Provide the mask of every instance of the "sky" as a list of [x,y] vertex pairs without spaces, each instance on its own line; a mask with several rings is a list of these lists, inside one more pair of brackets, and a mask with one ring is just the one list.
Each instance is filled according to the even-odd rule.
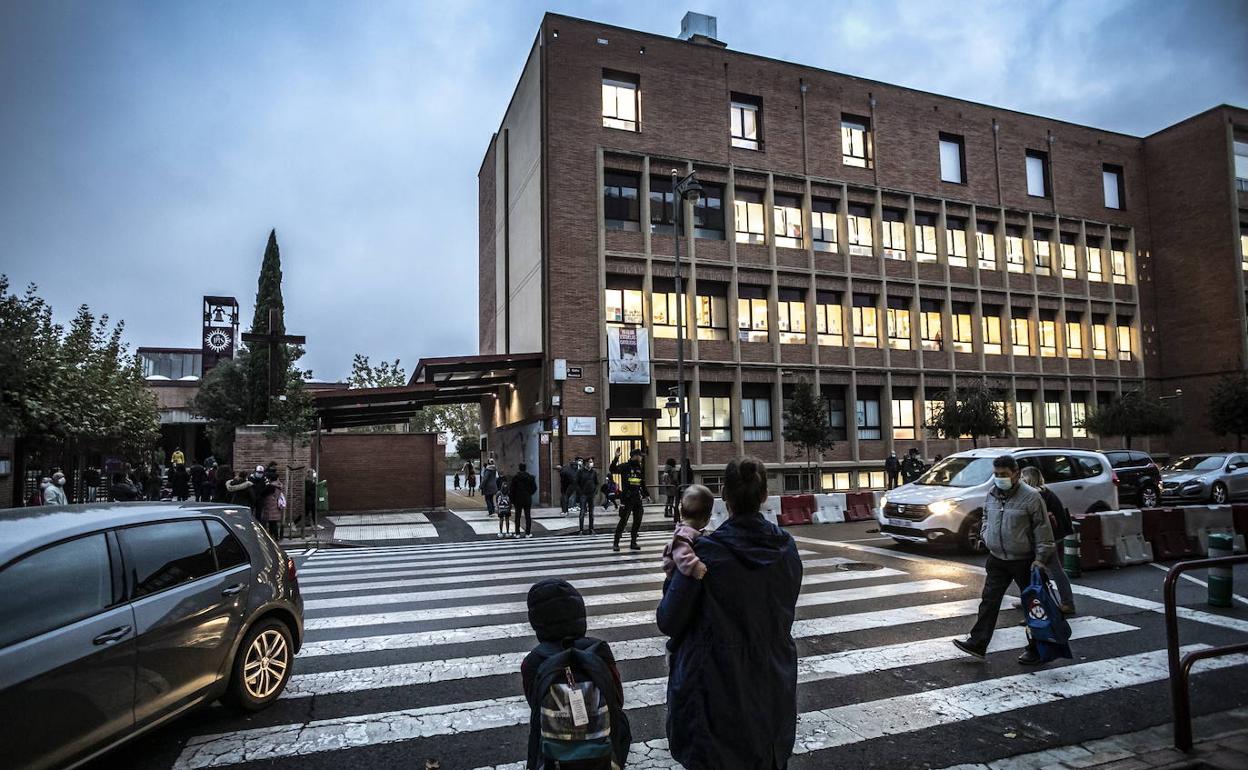
[[1248,3],[1241,0],[1024,2],[756,1],[701,0],[691,6],[651,0],[616,2],[255,0],[0,0],[0,269],[17,288],[34,281],[65,322],[80,303],[125,322],[130,345],[198,347],[201,295],[237,295],[248,327],[267,233],[275,227],[282,253],[287,330],[309,337],[303,364],[320,380],[345,378],[354,352],[402,362],[408,372],[420,357],[477,353],[477,171],[493,131],[497,128],[545,10],[673,36],[686,9],[717,15],[719,38],[738,50],[1136,135],[1148,134],[1222,102],[1248,107]]

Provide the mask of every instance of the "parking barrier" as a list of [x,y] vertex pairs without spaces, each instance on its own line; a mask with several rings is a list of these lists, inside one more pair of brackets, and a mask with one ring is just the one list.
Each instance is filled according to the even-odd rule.
[[779,520],[781,526],[791,526],[813,523],[813,519],[816,508],[815,495],[805,494],[799,495],[785,495],[781,497],[781,506]]
[[1182,508],[1166,508],[1142,509],[1143,529],[1144,538],[1151,544],[1155,560],[1163,561],[1196,555],[1199,542],[1189,539],[1186,532],[1185,515]]
[[846,506],[845,521],[862,521],[876,518],[873,513],[874,495],[870,492],[855,492],[846,494]]
[[831,493],[815,495],[816,507],[813,520],[817,523],[838,523],[846,521],[846,493]]
[[[1233,572],[1231,566],[1210,566],[1208,580],[1208,602],[1211,606],[1222,607],[1231,607],[1233,591]],[[1209,546],[1208,553],[1210,559],[1216,559],[1233,556],[1234,540],[1231,534],[1219,532],[1209,533],[1208,542]]]
[[1232,508],[1228,505],[1184,506],[1185,534],[1194,547],[1197,555],[1207,555],[1209,551],[1209,538],[1212,533],[1224,533],[1230,535],[1233,543],[1234,539]]
[[1072,533],[1064,537],[1063,568],[1069,578],[1079,578],[1082,574],[1081,566],[1080,521],[1072,521]]

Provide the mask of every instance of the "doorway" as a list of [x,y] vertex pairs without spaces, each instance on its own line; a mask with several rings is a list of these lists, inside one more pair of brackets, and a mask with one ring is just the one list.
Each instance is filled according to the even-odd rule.
[[[621,461],[626,462],[634,449],[641,449],[644,453],[646,449],[644,437],[644,424],[642,420],[624,419],[610,419],[609,424],[609,457],[604,465],[608,465],[618,449],[621,455]],[[622,486],[622,479],[619,474],[614,474],[616,484]],[[643,470],[646,461],[643,453]]]

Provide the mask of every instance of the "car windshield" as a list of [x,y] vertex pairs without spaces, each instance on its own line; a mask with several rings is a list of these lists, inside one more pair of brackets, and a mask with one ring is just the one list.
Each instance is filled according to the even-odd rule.
[[950,457],[937,464],[915,482],[921,485],[960,487],[973,487],[986,482],[993,472],[993,458],[977,457]]
[[1192,470],[1214,470],[1220,468],[1226,458],[1223,456],[1185,456],[1168,466],[1168,470],[1179,470],[1183,471]]

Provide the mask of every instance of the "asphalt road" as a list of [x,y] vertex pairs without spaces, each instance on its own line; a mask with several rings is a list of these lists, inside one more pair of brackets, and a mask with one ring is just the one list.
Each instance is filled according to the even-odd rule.
[[[533,644],[524,613],[524,592],[539,576],[560,575],[579,585],[589,604],[591,634],[609,640],[620,663],[635,743],[629,768],[673,767],[663,740],[665,662],[653,614],[662,580],[657,563],[664,534],[651,531],[640,554],[611,554],[608,537],[547,536],[521,541],[484,541],[321,551],[299,557],[309,632],[285,697],[266,712],[245,717],[216,706],[200,709],[94,763],[91,770],[112,767],[147,769],[218,767],[277,768],[423,768],[425,758],[437,758],[444,769],[523,768],[528,712],[520,697],[518,661]],[[978,602],[981,560],[934,549],[896,545],[873,532],[874,522],[794,528],[806,567],[796,633],[800,657],[798,752],[790,768],[939,768],[982,762],[1142,729],[1170,720],[1160,570],[1149,566],[1086,573],[1077,583],[1075,659],[1028,670],[1014,661],[1024,643],[1017,610],[1003,609],[993,650],[985,663],[963,656],[946,641],[969,630]],[[1183,644],[1241,642],[1248,627],[1248,602],[1226,612],[1205,606],[1203,587],[1184,581],[1179,602],[1193,611],[1180,625]],[[1193,709],[1196,714],[1248,706],[1248,657],[1203,664],[1193,682]],[[1235,574],[1240,595],[1247,593],[1248,571]]]

